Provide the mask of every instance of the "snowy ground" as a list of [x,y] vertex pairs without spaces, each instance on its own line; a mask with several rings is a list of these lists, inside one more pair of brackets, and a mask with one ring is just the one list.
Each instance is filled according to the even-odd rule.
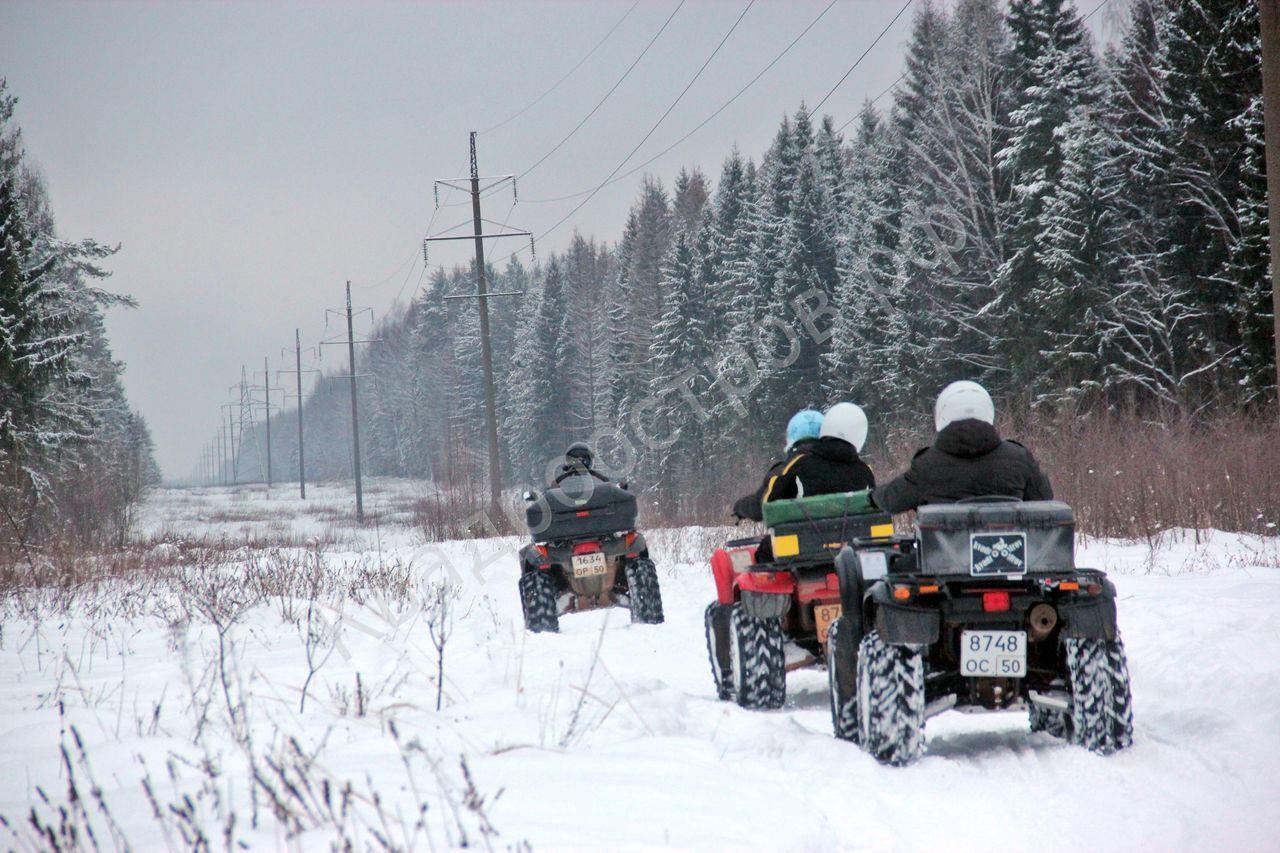
[[[160,491],[141,520],[152,543],[148,573],[83,590],[15,595],[5,601],[0,639],[0,810],[3,847],[46,848],[73,831],[86,848],[89,829],[101,848],[185,849],[204,836],[213,847],[320,849],[349,838],[357,848],[626,849],[908,850],[1275,849],[1280,725],[1280,547],[1275,541],[1216,534],[1172,534],[1159,543],[1087,542],[1080,561],[1114,571],[1135,693],[1136,743],[1130,751],[1102,758],[1027,730],[1024,715],[944,715],[929,721],[927,756],[909,769],[886,768],[832,736],[823,671],[792,673],[786,709],[751,713],[714,700],[700,618],[713,586],[701,556],[725,531],[654,531],[667,619],[661,626],[631,626],[624,610],[565,617],[560,635],[528,635],[521,629],[513,539],[431,545],[405,523],[414,486],[381,482],[369,497],[378,528],[352,529],[345,490],[317,487],[306,507],[287,489]],[[443,684],[430,628],[452,630],[444,646]],[[32,810],[53,835],[40,838],[29,821]],[[441,591],[450,596],[447,619],[438,618]]]

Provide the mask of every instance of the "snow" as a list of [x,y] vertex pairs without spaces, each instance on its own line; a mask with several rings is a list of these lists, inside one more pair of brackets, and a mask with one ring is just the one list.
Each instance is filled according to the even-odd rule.
[[[231,815],[230,838],[254,848],[316,849],[346,836],[361,850],[388,843],[417,850],[530,845],[533,849],[990,850],[1274,849],[1275,767],[1280,754],[1280,546],[1275,539],[1175,530],[1154,543],[1083,542],[1079,563],[1113,570],[1133,682],[1136,729],[1133,749],[1103,758],[1026,729],[1025,714],[945,714],[929,721],[927,755],[911,768],[887,768],[831,735],[825,673],[817,668],[791,673],[784,710],[752,713],[714,699],[701,618],[713,586],[702,555],[729,530],[651,531],[665,601],[666,625],[631,625],[623,610],[565,616],[560,635],[530,635],[522,631],[513,538],[431,545],[406,523],[417,485],[375,482],[366,505],[380,523],[358,531],[349,524],[350,497],[342,487],[313,487],[306,506],[285,488],[164,491],[153,496],[141,520],[152,558],[166,562],[191,553],[191,537],[259,540],[255,551],[225,550],[225,566],[188,565],[185,587],[121,580],[76,597],[64,612],[51,597],[15,596],[6,602],[0,645],[0,812],[4,847],[42,847],[22,825],[34,804],[45,821],[57,811],[39,801],[38,785],[55,805],[67,801],[68,776],[59,751],[65,745],[94,835],[105,848],[182,849],[192,843],[168,805],[190,796],[192,820],[220,848]],[[218,629],[183,608],[208,598],[211,582],[264,564],[305,575],[318,549],[329,574],[347,591],[319,594],[311,625],[338,633],[299,707],[306,666],[306,601],[272,597],[248,607],[226,634],[226,667],[219,667]],[[262,788],[254,792],[251,764],[271,783],[293,737],[310,768],[289,776],[311,804],[311,815],[294,803],[277,816]],[[428,629],[433,581],[457,584],[439,713],[436,654]],[[370,591],[362,577],[399,564],[414,581],[407,594]],[[344,781],[352,785],[346,816],[326,817],[321,790],[327,778],[335,804]],[[169,820],[158,822],[141,781],[145,775]],[[356,713],[356,677],[366,694],[364,716]],[[247,594],[247,585],[223,585],[222,595]],[[83,739],[84,769],[71,729]]]

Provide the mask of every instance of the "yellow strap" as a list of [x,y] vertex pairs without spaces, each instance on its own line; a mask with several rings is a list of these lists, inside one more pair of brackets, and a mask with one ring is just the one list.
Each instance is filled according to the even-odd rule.
[[765,494],[762,499],[762,503],[767,502],[770,500],[774,485],[779,477],[784,476],[789,473],[792,467],[807,454],[801,453],[788,462],[781,473],[771,478]]

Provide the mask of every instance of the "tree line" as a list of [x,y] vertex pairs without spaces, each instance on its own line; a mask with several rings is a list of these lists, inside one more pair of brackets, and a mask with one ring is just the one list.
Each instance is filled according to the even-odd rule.
[[[920,425],[938,389],[957,377],[979,380],[1010,410],[1066,420],[1108,412],[1193,417],[1271,406],[1276,396],[1266,225],[1257,4],[1221,0],[1133,0],[1123,37],[1099,51],[1074,4],[1058,0],[960,0],[948,9],[929,1],[917,7],[902,79],[888,105],[867,104],[846,129],[801,107],[784,119],[759,163],[733,149],[713,184],[698,168],[684,168],[671,183],[645,177],[616,245],[576,233],[567,249],[529,266],[514,258],[489,273],[496,289],[524,296],[492,300],[504,477],[510,484],[539,482],[570,440],[594,442],[605,464],[636,482],[675,517],[711,512],[780,451],[782,426],[795,409],[851,399],[868,409],[875,443],[896,424]],[[475,292],[471,269],[435,270],[411,303],[384,320],[363,360],[362,435],[368,470],[481,488],[484,481],[483,400],[475,304],[443,297]],[[309,470],[321,477],[349,475],[350,435],[345,382],[323,382],[306,403]],[[277,473],[286,477],[296,463],[296,427],[281,417]]]

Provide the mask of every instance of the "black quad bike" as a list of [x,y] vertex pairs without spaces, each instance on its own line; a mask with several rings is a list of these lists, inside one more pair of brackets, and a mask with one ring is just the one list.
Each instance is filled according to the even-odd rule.
[[[714,552],[710,560],[718,597],[705,610],[705,628],[712,673],[719,700],[733,700],[747,709],[777,709],[785,703],[787,671],[821,661],[826,655],[828,628],[842,611],[834,557],[848,543],[870,535],[889,536],[893,531],[891,516],[872,508],[866,490],[765,503],[763,509],[768,539],[734,539]],[[788,642],[806,653],[789,664],[785,656]]]
[[526,628],[532,632],[558,631],[560,614],[614,606],[629,607],[632,622],[658,624],[665,620],[655,565],[649,557],[644,537],[636,531],[637,500],[623,485],[596,481],[586,476],[567,478],[563,483],[539,493],[527,493],[526,519],[533,541],[520,550],[521,572],[519,586]]
[[917,510],[915,535],[861,538],[837,555],[836,567],[843,609],[828,633],[828,670],[835,735],[856,742],[883,764],[906,765],[923,755],[925,719],[952,708],[969,711],[1027,709],[1031,731],[1044,731],[1103,755],[1131,746],[1133,725],[1127,660],[1116,624],[1115,587],[1102,571],[1074,565],[1074,515],[1069,505],[1052,501],[1021,502],[1010,498],[984,498],[950,505],[928,505]]

